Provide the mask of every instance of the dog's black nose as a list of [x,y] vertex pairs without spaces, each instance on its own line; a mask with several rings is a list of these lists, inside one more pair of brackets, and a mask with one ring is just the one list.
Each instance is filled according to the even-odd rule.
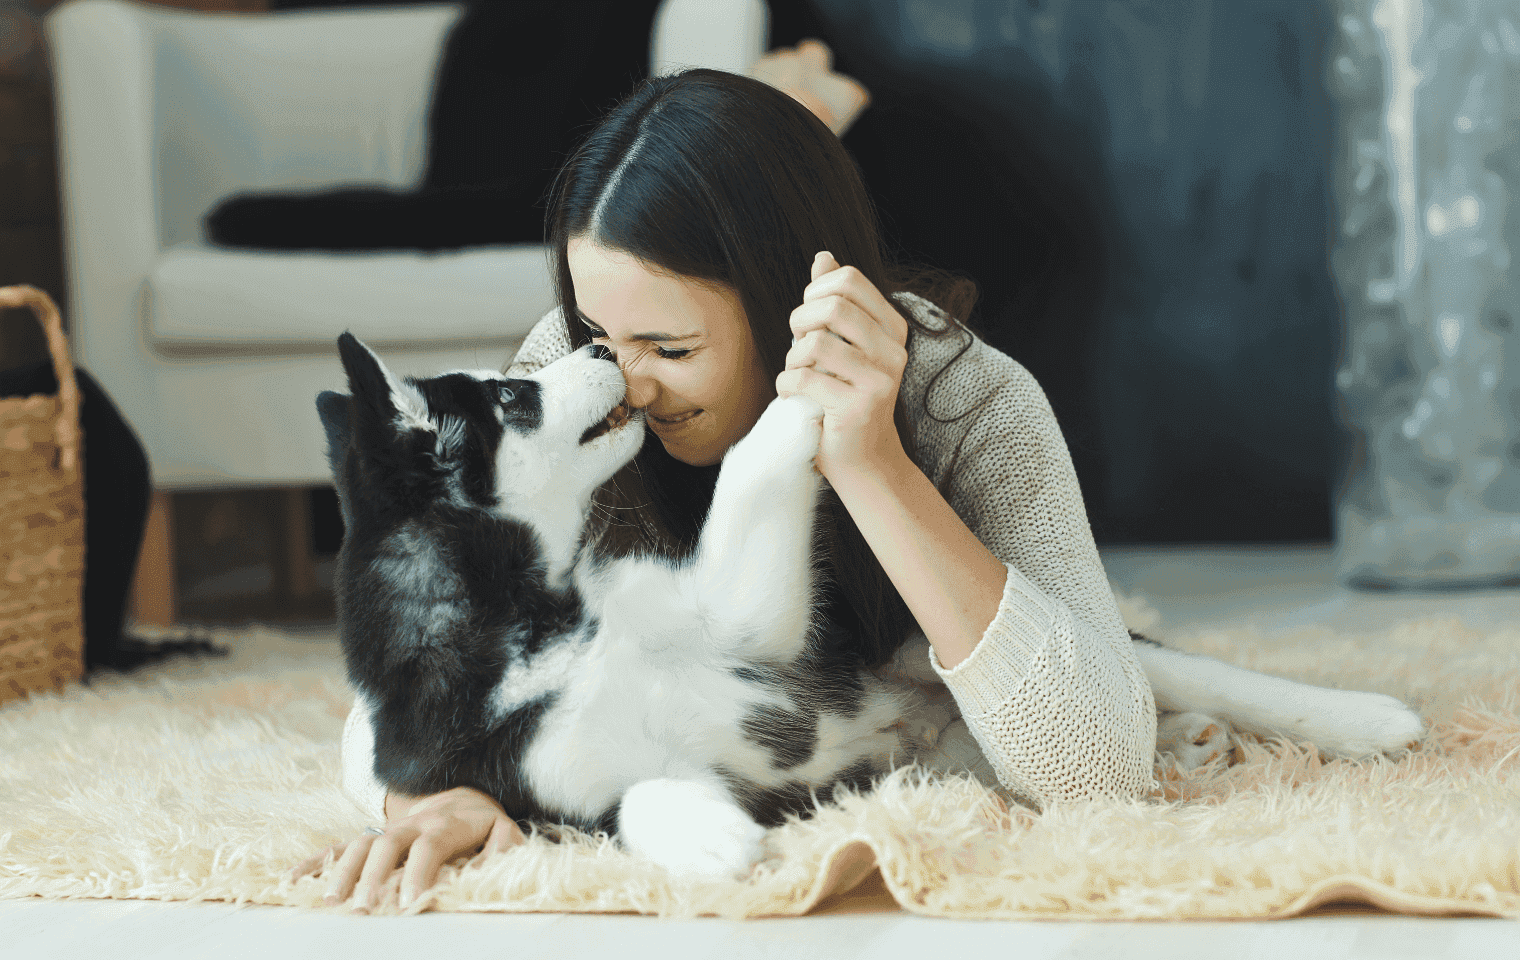
[[601,344],[593,344],[591,347],[591,354],[594,358],[604,360],[615,361],[615,356],[609,348]]

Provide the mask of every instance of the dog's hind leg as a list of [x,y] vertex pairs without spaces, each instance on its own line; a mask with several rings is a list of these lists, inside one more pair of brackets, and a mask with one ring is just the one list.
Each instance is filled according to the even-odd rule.
[[1425,731],[1420,717],[1399,700],[1382,694],[1330,689],[1299,683],[1149,643],[1136,643],[1134,650],[1148,677],[1159,709],[1204,715],[1226,721],[1236,729],[1267,737],[1281,736],[1309,741],[1328,755],[1353,758],[1400,751],[1418,741]]

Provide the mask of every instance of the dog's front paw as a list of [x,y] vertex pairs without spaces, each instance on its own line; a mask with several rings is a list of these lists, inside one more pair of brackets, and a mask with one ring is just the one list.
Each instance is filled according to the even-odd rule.
[[627,849],[664,867],[676,878],[704,880],[743,879],[763,856],[765,831],[720,790],[706,783],[685,780],[663,779],[640,782],[626,792],[619,807],[619,833]]
[[1425,726],[1419,715],[1396,698],[1381,694],[1352,691],[1337,691],[1332,708],[1313,725],[1317,728],[1307,733],[1309,738],[1319,749],[1333,756],[1355,759],[1380,753],[1392,754],[1417,747],[1425,732]]
[[1230,727],[1222,721],[1197,713],[1185,712],[1165,715],[1158,720],[1156,753],[1170,755],[1181,770],[1193,770],[1229,754],[1232,748]]
[[749,434],[736,445],[729,456],[742,458],[746,469],[769,472],[800,468],[811,463],[816,456],[821,435],[823,411],[815,400],[795,394],[789,397],[778,397],[769,404]]

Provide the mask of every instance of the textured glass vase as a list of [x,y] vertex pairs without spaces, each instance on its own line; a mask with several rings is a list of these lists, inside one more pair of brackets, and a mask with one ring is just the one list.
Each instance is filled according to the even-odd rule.
[[1337,376],[1340,418],[1351,440],[1336,511],[1339,576],[1348,584],[1379,587],[1476,586],[1520,583],[1520,348],[1520,287],[1512,270],[1512,256],[1520,247],[1520,209],[1510,201],[1520,186],[1520,3],[1515,0],[1335,0],[1337,27],[1326,75],[1338,112],[1338,134],[1332,156],[1338,230],[1331,263],[1344,305],[1344,340]]

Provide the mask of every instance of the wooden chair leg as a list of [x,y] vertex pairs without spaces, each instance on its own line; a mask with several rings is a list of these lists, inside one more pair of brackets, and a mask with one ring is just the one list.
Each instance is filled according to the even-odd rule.
[[305,488],[292,488],[285,491],[285,547],[286,553],[285,572],[288,595],[295,600],[316,596],[321,590],[311,546],[312,526],[309,491]]
[[176,612],[175,571],[173,545],[172,500],[169,491],[155,490],[152,495],[143,542],[135,570],[130,599],[130,615],[137,624],[168,627],[174,623]]

